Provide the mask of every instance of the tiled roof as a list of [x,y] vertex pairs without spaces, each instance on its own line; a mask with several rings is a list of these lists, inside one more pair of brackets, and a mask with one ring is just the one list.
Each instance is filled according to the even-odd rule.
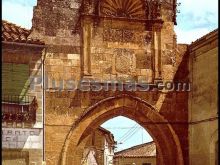
[[38,39],[32,39],[27,37],[31,34],[31,30],[26,29],[9,22],[2,20],[2,41],[11,42],[20,43],[35,44],[40,45],[44,45],[44,42],[43,42]]
[[102,132],[102,134],[103,132],[105,136],[107,141],[110,143],[114,143],[113,144],[115,143],[114,139],[114,135],[109,131],[102,127],[99,127],[98,130]]
[[102,127],[97,128],[104,133],[109,134],[111,134],[111,132]]
[[119,157],[136,158],[141,157],[139,158],[148,157],[155,157],[156,155],[156,146],[154,142],[151,142],[147,143],[135,146],[118,152],[116,152],[114,157],[116,158]]

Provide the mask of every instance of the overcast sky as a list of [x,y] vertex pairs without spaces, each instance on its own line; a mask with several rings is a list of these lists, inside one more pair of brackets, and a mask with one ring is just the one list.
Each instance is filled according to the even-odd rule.
[[[181,11],[177,16],[177,21],[178,25],[174,28],[177,34],[178,43],[188,43],[188,44],[192,42],[218,27],[218,0],[178,0],[181,4],[177,9]],[[2,0],[2,19],[6,20],[26,28],[30,29],[32,20],[33,12],[33,8],[36,4],[36,0]],[[152,140],[150,136],[144,131],[140,127],[136,133],[134,129],[124,128],[129,127],[137,126],[134,121],[129,120],[122,117],[119,117],[115,119],[107,122],[102,126],[107,128],[111,128],[110,131],[114,132],[115,140],[119,140],[124,134],[130,130],[131,132],[135,132],[134,136],[122,138],[123,144],[118,145],[119,149],[124,149],[131,146]]]

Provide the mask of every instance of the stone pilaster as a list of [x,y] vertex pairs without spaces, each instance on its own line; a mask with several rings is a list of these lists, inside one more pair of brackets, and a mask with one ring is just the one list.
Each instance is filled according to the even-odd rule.
[[161,49],[161,32],[162,24],[160,23],[156,24],[154,24],[153,27],[153,42],[154,48],[153,46],[154,52],[154,78],[155,80],[160,79],[161,79],[161,52],[162,54]]
[[91,41],[92,25],[92,21],[88,19],[84,19],[83,21],[82,19],[81,26],[82,24],[81,30],[82,34],[81,39],[82,45],[81,50],[82,48],[82,77],[86,77],[91,76]]

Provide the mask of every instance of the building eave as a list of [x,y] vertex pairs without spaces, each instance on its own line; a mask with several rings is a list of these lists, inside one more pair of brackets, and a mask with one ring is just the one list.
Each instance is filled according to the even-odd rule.
[[218,40],[218,29],[216,29],[211,32],[200,38],[194,42],[193,41],[191,45],[189,45],[189,49],[191,53],[192,52],[204,46],[205,45],[206,45],[214,41],[214,40]]
[[16,42],[2,41],[2,44],[10,45],[14,46],[13,45],[19,46],[32,47],[39,48],[43,49],[47,47],[46,45],[35,44],[25,43]]

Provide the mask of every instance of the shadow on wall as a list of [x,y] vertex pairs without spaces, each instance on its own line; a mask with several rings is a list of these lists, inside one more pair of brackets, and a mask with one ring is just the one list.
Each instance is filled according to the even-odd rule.
[[24,149],[28,148],[35,149],[41,149],[42,147],[41,142],[42,144],[42,129],[33,128],[31,129],[23,129],[25,128],[20,129],[2,128],[2,148],[5,149]]
[[13,150],[9,149],[11,150],[6,150],[2,151],[2,158],[3,156],[2,163],[4,165],[19,165],[17,164],[29,165],[29,152],[27,151],[18,150],[18,149]]

